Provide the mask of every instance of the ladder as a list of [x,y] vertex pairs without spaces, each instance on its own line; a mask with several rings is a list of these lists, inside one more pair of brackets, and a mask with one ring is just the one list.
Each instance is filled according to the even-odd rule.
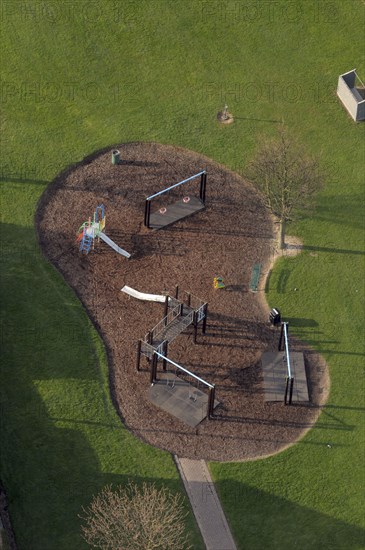
[[85,232],[82,239],[82,240],[80,244],[80,249],[79,247],[80,252],[84,252],[87,254],[89,253],[93,240],[92,236],[88,235]]

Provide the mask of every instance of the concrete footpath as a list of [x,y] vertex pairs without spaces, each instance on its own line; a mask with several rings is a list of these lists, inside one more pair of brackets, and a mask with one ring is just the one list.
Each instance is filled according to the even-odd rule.
[[212,480],[207,466],[204,460],[195,460],[180,458],[174,455],[175,460],[181,477],[188,495],[207,550],[237,550]]

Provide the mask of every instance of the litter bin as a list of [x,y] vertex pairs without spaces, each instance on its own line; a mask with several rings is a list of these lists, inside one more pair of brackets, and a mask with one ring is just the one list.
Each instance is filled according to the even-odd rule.
[[113,150],[112,153],[112,164],[115,165],[120,163],[120,151],[118,150]]
[[273,326],[277,325],[281,323],[281,314],[279,310],[275,308],[273,308],[270,312],[269,317],[269,321]]

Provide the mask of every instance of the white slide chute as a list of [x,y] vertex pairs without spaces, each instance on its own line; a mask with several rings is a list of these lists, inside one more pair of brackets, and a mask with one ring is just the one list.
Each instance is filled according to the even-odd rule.
[[166,297],[167,296],[162,295],[158,295],[143,293],[136,290],[128,286],[124,286],[121,290],[123,292],[137,299],[147,301],[152,301],[156,302],[165,303]]
[[128,258],[132,257],[131,256],[130,254],[120,247],[105,234],[101,231],[98,235],[102,240],[118,253]]

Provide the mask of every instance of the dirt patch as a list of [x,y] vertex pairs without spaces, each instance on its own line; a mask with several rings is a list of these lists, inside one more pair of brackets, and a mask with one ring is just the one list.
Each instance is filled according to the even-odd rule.
[[[279,452],[302,436],[314,423],[326,398],[328,389],[328,373],[323,359],[311,350],[304,350],[311,403],[286,407],[281,403],[264,403],[260,359],[263,352],[277,349],[278,331],[268,324],[268,309],[263,290],[255,294],[248,290],[254,263],[262,263],[263,281],[275,257],[276,241],[272,220],[255,190],[236,174],[202,156],[180,148],[152,143],[129,143],[115,146],[121,151],[122,164],[111,164],[111,147],[95,154],[59,175],[46,191],[40,202],[36,218],[40,244],[46,256],[60,271],[77,293],[103,338],[108,351],[111,395],[118,412],[126,427],[144,441],[184,457],[226,461],[247,460]],[[149,376],[147,363],[142,362],[143,372],[136,372],[136,344],[163,316],[163,305],[130,298],[119,290],[125,285],[149,293],[159,294],[178,286],[209,302],[209,312],[206,336],[200,334],[194,346],[192,332],[188,330],[174,341],[169,348],[169,357],[216,386],[216,394],[220,404],[214,420],[205,420],[194,430],[151,404],[148,399]],[[208,172],[206,210],[162,230],[153,231],[143,227],[145,197],[204,169]],[[106,234],[133,256],[128,261],[102,242],[95,244],[95,250],[86,255],[79,253],[75,240],[75,232],[101,202],[106,206]],[[226,290],[213,289],[213,278],[218,275],[225,279]],[[177,191],[182,195],[198,193],[198,184]],[[177,197],[164,197],[156,207],[165,207]],[[297,351],[303,350],[303,344],[292,339],[291,348]]]

